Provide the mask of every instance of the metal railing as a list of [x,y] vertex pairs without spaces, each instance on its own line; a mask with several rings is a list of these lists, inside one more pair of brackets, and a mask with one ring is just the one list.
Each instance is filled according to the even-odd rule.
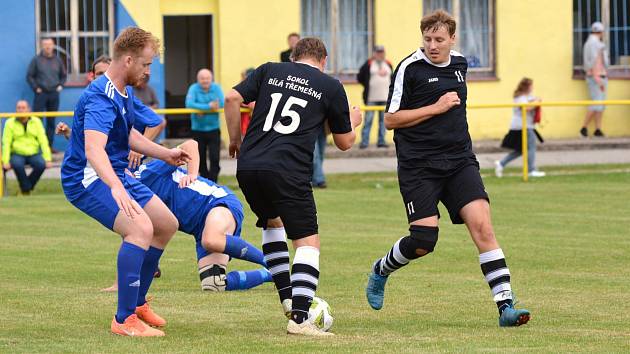
[[[630,100],[619,100],[591,101],[583,100],[581,101],[555,101],[543,102],[521,103],[487,104],[470,104],[466,107],[470,109],[521,108],[522,116],[522,158],[523,164],[522,169],[523,175],[522,177],[523,181],[528,181],[528,171],[527,130],[527,108],[532,107],[568,107],[598,105],[630,105]],[[33,116],[40,117],[73,117],[74,111],[60,111],[58,112],[30,112],[22,113],[8,112],[0,113],[0,120],[13,117],[29,117]],[[168,114],[172,115],[198,113],[222,113],[224,109],[212,110],[202,110],[183,108],[166,108],[164,109],[155,109],[156,114]],[[381,111],[385,109],[385,106],[360,106],[361,111]],[[4,194],[4,170],[0,167],[0,199]],[[240,112],[249,112],[248,108],[242,108]],[[0,155],[1,157],[2,148],[0,144]]]

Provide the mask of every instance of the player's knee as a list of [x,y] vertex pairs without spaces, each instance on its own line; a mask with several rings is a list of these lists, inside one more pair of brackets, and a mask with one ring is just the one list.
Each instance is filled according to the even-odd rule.
[[407,259],[415,259],[423,256],[433,251],[437,243],[439,228],[435,227],[415,225],[410,225],[410,236],[405,238],[400,242],[405,244],[401,244],[401,251]]
[[153,226],[149,220],[145,221],[136,222],[124,237],[126,241],[131,242],[139,246],[144,248],[148,248],[152,242],[153,234]]
[[176,232],[179,226],[177,221],[173,215],[169,213],[168,216],[164,216],[153,223],[153,235],[152,242],[155,246],[164,248],[170,241]]
[[152,224],[149,220],[149,222],[143,222],[139,223],[138,228],[138,232],[141,233],[142,237],[150,240],[153,236],[154,232],[154,229]]
[[174,215],[170,214],[170,216],[167,222],[167,225],[165,229],[165,233],[170,236],[174,235],[177,231],[179,227],[179,223],[177,219]]
[[276,217],[276,218],[267,220],[267,228],[281,228],[284,226],[280,217]]
[[485,243],[492,243],[496,240],[493,228],[490,222],[482,221],[481,222],[477,222],[469,224],[469,228],[472,235],[478,242]]
[[201,242],[204,249],[210,252],[223,252],[225,247],[225,242],[221,242],[220,238],[215,235],[209,234],[205,234]]

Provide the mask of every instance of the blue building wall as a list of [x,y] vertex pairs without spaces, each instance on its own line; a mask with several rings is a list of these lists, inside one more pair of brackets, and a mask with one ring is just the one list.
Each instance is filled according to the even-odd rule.
[[[29,63],[36,54],[36,46],[35,1],[3,1],[0,13],[0,79],[0,112],[14,112],[16,102],[20,99],[24,99],[33,104],[34,93],[26,81],[26,74]],[[151,68],[152,75],[150,83],[155,90],[160,100],[160,107],[164,107],[164,67],[157,57]],[[67,87],[61,92],[59,111],[73,111],[74,107],[85,87]],[[115,0],[115,35],[123,29],[136,24],[122,4]],[[59,150],[65,150],[67,143],[62,137],[55,137],[53,147]],[[72,118],[56,118],[57,122],[62,121],[70,122]]]

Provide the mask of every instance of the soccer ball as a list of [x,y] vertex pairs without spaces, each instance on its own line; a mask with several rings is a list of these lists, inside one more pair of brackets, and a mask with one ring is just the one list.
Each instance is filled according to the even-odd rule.
[[324,331],[329,331],[333,324],[334,319],[332,315],[332,311],[330,305],[324,300],[318,297],[314,297],[312,301],[311,305],[309,309],[309,321],[312,321],[316,326]]

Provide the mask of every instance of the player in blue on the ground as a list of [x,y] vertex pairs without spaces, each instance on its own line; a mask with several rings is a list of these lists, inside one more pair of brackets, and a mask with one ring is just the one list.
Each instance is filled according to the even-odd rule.
[[[202,177],[197,177],[197,172],[192,172],[199,164],[199,155],[195,140],[190,140],[179,146],[192,157],[188,165],[189,174],[184,170],[169,166],[158,160],[142,165],[135,175],[160,198],[174,214],[178,220],[180,230],[195,236],[198,265],[202,290],[220,291],[246,290],[273,280],[270,272],[265,268],[249,271],[235,271],[225,274],[229,257],[226,253],[232,253],[233,257],[247,260],[265,266],[263,255],[259,249],[243,240],[239,239],[243,216],[242,206],[232,191]],[[59,123],[56,130],[57,134],[69,137],[71,130],[63,123]],[[220,207],[229,209],[231,215],[216,209],[211,220],[209,216],[212,209]],[[113,285],[102,291],[116,291],[118,288],[116,280]],[[218,213],[223,214],[224,220],[216,221]],[[179,181],[191,184],[181,189]],[[225,244],[213,240],[225,237]],[[201,208],[190,208],[190,205],[205,205]],[[207,240],[204,247],[203,238],[205,233]],[[140,121],[147,117],[137,116]]]
[[155,160],[143,165],[134,173],[140,182],[148,187],[163,200],[179,221],[179,230],[195,237],[200,279],[203,290],[219,291],[226,290],[245,290],[271,280],[271,274],[265,269],[243,272],[231,272],[226,275],[226,267],[229,257],[240,259],[266,266],[262,251],[240,237],[242,222],[244,216],[242,204],[229,188],[219,185],[208,179],[198,176],[198,169],[200,160],[196,141],[190,139],[178,147],[189,154],[191,158],[186,170]]
[[114,41],[113,61],[106,74],[91,83],[81,96],[76,106],[72,132],[61,170],[62,186],[67,199],[75,206],[108,228],[122,236],[124,240],[118,254],[118,308],[111,324],[111,332],[126,336],[163,336],[164,332],[148,325],[163,326],[167,322],[152,311],[145,299],[159,261],[164,249],[178,228],[177,219],[160,200],[145,186],[125,173],[130,149],[144,155],[156,157],[174,165],[185,164],[189,158],[181,149],[166,149],[143,137],[133,126],[136,117],[131,86],[144,79],[150,72],[150,65],[159,48],[159,41],[150,33],[138,28],[126,28]]

